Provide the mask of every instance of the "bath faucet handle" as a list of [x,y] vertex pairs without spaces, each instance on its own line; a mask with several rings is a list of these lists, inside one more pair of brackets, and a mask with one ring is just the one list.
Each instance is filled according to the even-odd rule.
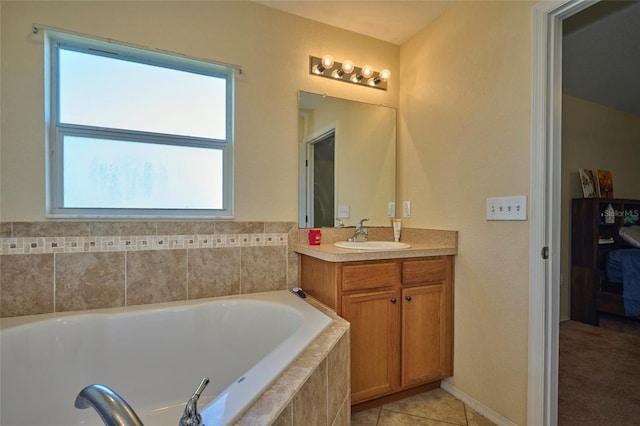
[[197,410],[197,402],[205,388],[209,382],[209,378],[204,377],[200,383],[196,390],[186,404],[184,412],[182,417],[179,422],[179,426],[205,426],[202,422],[201,417]]
[[194,393],[191,398],[196,400],[197,401],[208,384],[210,380],[206,377],[204,377],[201,381],[198,387]]

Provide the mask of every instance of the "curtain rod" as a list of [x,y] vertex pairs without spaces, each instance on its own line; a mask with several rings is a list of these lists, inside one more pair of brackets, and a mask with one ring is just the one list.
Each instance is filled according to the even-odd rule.
[[128,47],[149,50],[151,51],[179,56],[188,59],[196,60],[209,63],[216,65],[225,66],[237,70],[239,74],[243,74],[242,66],[234,64],[211,60],[203,58],[190,56],[180,53],[162,49],[155,48],[147,46],[134,44],[120,41],[112,39],[99,37],[83,33],[66,30],[44,25],[37,23],[32,23],[32,31],[35,35],[41,30],[46,30],[58,32],[71,35],[84,37],[113,44],[117,44]]

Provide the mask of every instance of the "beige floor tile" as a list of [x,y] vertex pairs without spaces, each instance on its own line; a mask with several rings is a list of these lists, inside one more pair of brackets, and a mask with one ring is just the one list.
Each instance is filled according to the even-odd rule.
[[436,389],[431,391],[420,394],[398,401],[384,405],[383,410],[391,411],[449,423],[459,425],[466,425],[466,418],[463,403],[448,393],[440,389]]
[[382,409],[377,426],[440,426],[451,425],[451,424],[407,414],[389,411]]
[[381,408],[377,407],[367,410],[352,414],[351,419],[351,426],[376,426],[378,423],[378,419],[380,414]]
[[467,418],[467,422],[468,426],[495,426],[495,423],[492,422],[467,405],[465,405],[466,414]]

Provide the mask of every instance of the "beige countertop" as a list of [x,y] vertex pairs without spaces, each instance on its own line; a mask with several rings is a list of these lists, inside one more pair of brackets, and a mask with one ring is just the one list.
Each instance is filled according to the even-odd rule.
[[[353,233],[353,229],[322,228],[322,243],[318,245],[308,245],[308,229],[300,229],[299,243],[294,243],[292,248],[295,252],[330,262],[343,262],[390,259],[451,255],[457,255],[457,231],[430,230],[424,229],[404,229],[401,241],[411,245],[409,249],[393,250],[363,250],[345,249],[334,246],[334,242],[347,240],[344,235]],[[371,228],[369,235],[369,241],[392,241],[392,231],[387,228]]]

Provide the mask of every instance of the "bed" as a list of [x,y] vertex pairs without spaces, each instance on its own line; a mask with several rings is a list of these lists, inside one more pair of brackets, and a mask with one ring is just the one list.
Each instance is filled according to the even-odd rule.
[[[599,325],[599,313],[606,313],[630,317],[640,317],[640,200],[621,199],[583,198],[572,200],[571,224],[571,319],[593,325]],[[609,212],[613,209],[613,222]]]
[[[621,294],[623,307],[622,311],[625,316],[632,317],[640,316],[640,248],[632,248],[628,249],[623,249],[613,250],[608,253],[605,266],[605,280],[602,282],[601,291],[607,291]],[[621,309],[616,309],[615,313],[619,313]]]

